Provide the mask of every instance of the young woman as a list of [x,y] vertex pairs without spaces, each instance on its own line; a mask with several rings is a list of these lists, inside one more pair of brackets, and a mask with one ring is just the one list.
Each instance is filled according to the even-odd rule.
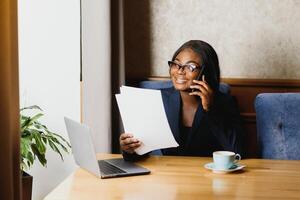
[[[232,151],[243,155],[243,132],[241,124],[239,112],[235,98],[219,91],[220,71],[218,57],[213,47],[204,41],[196,40],[192,40],[183,44],[174,54],[171,61],[168,62],[169,66],[169,73],[174,87],[161,90],[165,110],[171,130],[179,146],[175,148],[160,149],[163,155],[201,156],[211,156],[214,151],[223,150]],[[125,160],[134,160],[143,157],[136,154],[135,149],[139,147],[142,142],[135,138],[133,133],[123,133],[120,137],[120,143],[123,154]],[[159,137],[159,135],[153,135],[153,137]]]

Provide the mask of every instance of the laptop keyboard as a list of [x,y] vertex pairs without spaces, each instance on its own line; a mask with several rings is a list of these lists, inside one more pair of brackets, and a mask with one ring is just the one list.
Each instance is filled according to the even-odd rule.
[[100,169],[101,173],[105,175],[114,174],[119,174],[126,173],[125,171],[103,160],[98,160],[98,162]]

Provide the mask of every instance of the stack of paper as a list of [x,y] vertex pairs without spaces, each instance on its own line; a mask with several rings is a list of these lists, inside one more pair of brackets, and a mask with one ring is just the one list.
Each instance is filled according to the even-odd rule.
[[142,142],[142,145],[135,150],[137,154],[141,155],[153,150],[166,148],[173,147],[177,147],[178,144],[174,138],[168,123],[162,100],[161,92],[158,90],[135,88],[133,87],[123,86],[120,88],[121,94],[116,94],[116,97],[124,127],[126,133],[130,133],[134,135],[134,137]]

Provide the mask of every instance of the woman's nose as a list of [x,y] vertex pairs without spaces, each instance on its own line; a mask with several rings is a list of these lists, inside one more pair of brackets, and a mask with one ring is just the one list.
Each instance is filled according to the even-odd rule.
[[184,67],[180,67],[178,70],[178,73],[181,74],[185,74],[185,72]]

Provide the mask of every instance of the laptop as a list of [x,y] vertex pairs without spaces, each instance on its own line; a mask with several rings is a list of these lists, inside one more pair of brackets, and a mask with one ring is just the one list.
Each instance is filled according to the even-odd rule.
[[91,132],[89,127],[83,124],[76,122],[66,117],[64,118],[72,149],[75,161],[79,166],[93,174],[99,177],[104,178],[121,177],[126,176],[137,175],[148,174],[151,172],[147,169],[139,166],[131,162],[126,161],[122,158],[101,160],[97,160],[94,145],[93,145]]

